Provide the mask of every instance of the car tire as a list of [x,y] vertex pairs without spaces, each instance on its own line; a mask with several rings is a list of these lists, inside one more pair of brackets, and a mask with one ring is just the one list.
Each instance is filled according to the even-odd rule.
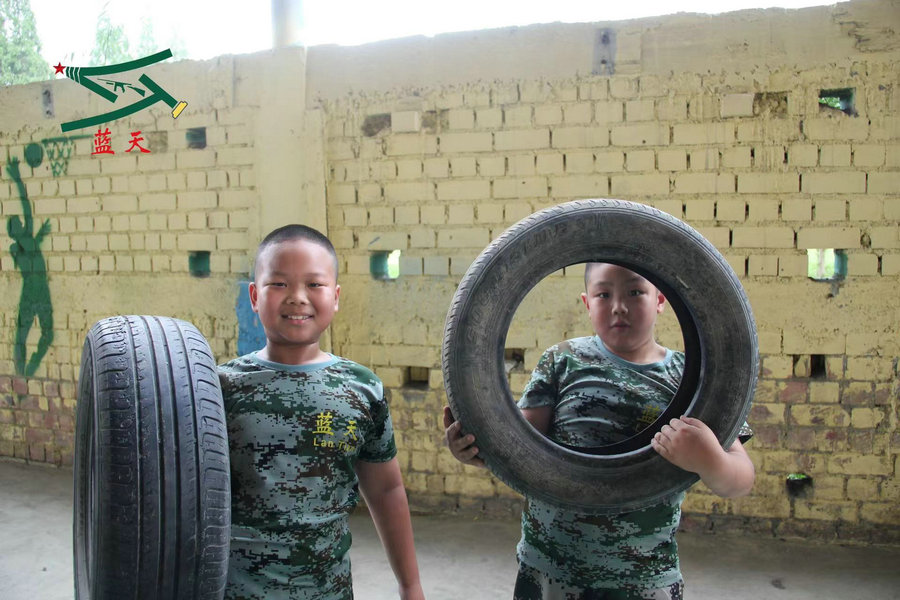
[[228,562],[230,527],[230,482],[228,444],[221,390],[212,353],[202,334],[192,324],[168,317],[118,316],[99,320],[87,334],[82,353],[77,411],[74,466],[74,569],[77,600],[99,600],[127,598],[220,600],[224,594]]
[[[688,488],[698,477],[667,462],[650,447],[650,439],[669,420],[686,414],[706,422],[725,448],[735,440],[750,408],[759,367],[756,327],[746,294],[730,265],[706,239],[684,222],[648,206],[619,200],[593,199],[566,203],[537,212],[510,227],[481,253],[461,280],[446,319],[442,349],[442,366],[448,402],[464,433],[474,433],[480,456],[497,477],[522,494],[565,508],[599,514],[623,512],[655,504]],[[636,271],[654,283],[666,296],[680,323],[685,347],[685,370],[676,397],[654,423],[629,440],[610,446],[576,449],[551,442],[527,423],[512,398],[503,364],[505,337],[519,303],[542,278],[562,268],[581,262],[612,262]]]

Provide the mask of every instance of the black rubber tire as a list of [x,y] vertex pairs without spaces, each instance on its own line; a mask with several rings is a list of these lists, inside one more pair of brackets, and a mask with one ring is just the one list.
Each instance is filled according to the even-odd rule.
[[203,336],[192,324],[168,317],[120,316],[100,320],[90,330],[83,346],[77,412],[74,466],[74,569],[77,600],[138,599],[220,600],[225,593],[230,533],[230,482],[228,444],[222,396],[213,355]]
[[[650,438],[672,418],[686,414],[705,421],[725,448],[734,441],[747,415],[755,388],[759,362],[755,324],[746,294],[729,264],[705,238],[680,220],[645,205],[618,200],[589,199],[566,203],[535,213],[509,228],[482,252],[465,274],[453,299],[446,321],[442,351],[442,367],[449,404],[465,433],[473,433],[481,456],[495,475],[520,493],[567,508],[604,515],[645,507],[688,488],[698,477],[671,464],[649,447]],[[503,365],[504,344],[509,325],[520,302],[542,278],[566,266],[589,261],[617,263],[644,275],[664,293],[678,318],[684,338],[686,361],[681,387],[666,411],[650,426],[630,440],[612,446],[575,450],[551,442],[525,422],[511,395]]]

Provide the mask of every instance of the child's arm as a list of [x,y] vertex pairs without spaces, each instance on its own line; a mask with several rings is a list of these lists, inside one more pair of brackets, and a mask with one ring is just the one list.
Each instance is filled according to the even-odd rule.
[[752,487],[755,477],[755,468],[741,442],[737,439],[727,451],[721,447],[715,435],[706,424],[695,418],[685,416],[678,419],[673,419],[656,434],[651,442],[651,446],[662,456],[680,468],[698,474],[705,485],[718,495],[724,497],[736,497],[746,495]]
[[424,594],[421,587],[415,551],[407,497],[397,459],[395,458],[389,461],[381,463],[358,461],[355,468],[361,491],[387,554],[390,563],[400,586],[400,599],[405,600],[424,600]]
[[[478,448],[474,445],[475,441],[474,435],[470,434],[462,437],[460,422],[455,420],[450,408],[445,406],[443,414],[443,422],[445,429],[445,440],[451,452],[456,459],[465,464],[480,467],[485,467],[484,460],[477,456]],[[538,408],[527,408],[521,409],[522,414],[531,425],[545,436],[549,429],[553,410],[549,407],[540,407]]]

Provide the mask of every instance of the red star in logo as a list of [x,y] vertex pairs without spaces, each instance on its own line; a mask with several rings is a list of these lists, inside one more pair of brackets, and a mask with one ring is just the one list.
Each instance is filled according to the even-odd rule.
[[63,72],[66,67],[62,66],[60,61],[55,67],[54,65],[55,73],[56,74],[64,73]]

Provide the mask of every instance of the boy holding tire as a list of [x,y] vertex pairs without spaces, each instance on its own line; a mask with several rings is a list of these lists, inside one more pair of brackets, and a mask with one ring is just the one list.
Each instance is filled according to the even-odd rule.
[[[544,435],[573,448],[606,445],[628,438],[654,421],[673,397],[682,376],[684,355],[658,345],[654,334],[655,322],[665,305],[664,295],[642,276],[620,266],[604,263],[588,263],[585,268],[585,291],[581,296],[596,336],[566,340],[544,352],[518,405],[527,421]],[[522,519],[522,536],[517,549],[519,568],[514,595],[515,600],[587,599],[635,599],[672,600],[682,598],[683,585],[674,536],[680,520],[680,508],[684,492],[658,504],[637,510],[611,515],[582,514],[529,498]],[[740,440],[723,450],[713,432],[700,420],[683,416],[663,426],[650,442],[654,450],[676,466],[698,474],[709,489],[722,497],[735,497],[748,493],[754,481],[754,468]],[[445,436],[452,454],[463,463],[484,467],[472,434],[463,436],[448,407],[444,409]],[[751,434],[746,425],[739,436],[746,441]]]
[[289,225],[272,231],[260,244],[256,254],[254,279],[249,288],[251,303],[266,333],[266,345],[262,350],[237,358],[219,367],[226,413],[232,474],[232,535],[226,599],[346,600],[353,598],[348,550],[352,541],[347,521],[362,492],[400,586],[400,598],[414,600],[424,599],[419,579],[407,499],[398,464],[390,415],[380,380],[364,366],[322,351],[318,341],[338,310],[337,257],[331,242],[317,230],[301,225]]

